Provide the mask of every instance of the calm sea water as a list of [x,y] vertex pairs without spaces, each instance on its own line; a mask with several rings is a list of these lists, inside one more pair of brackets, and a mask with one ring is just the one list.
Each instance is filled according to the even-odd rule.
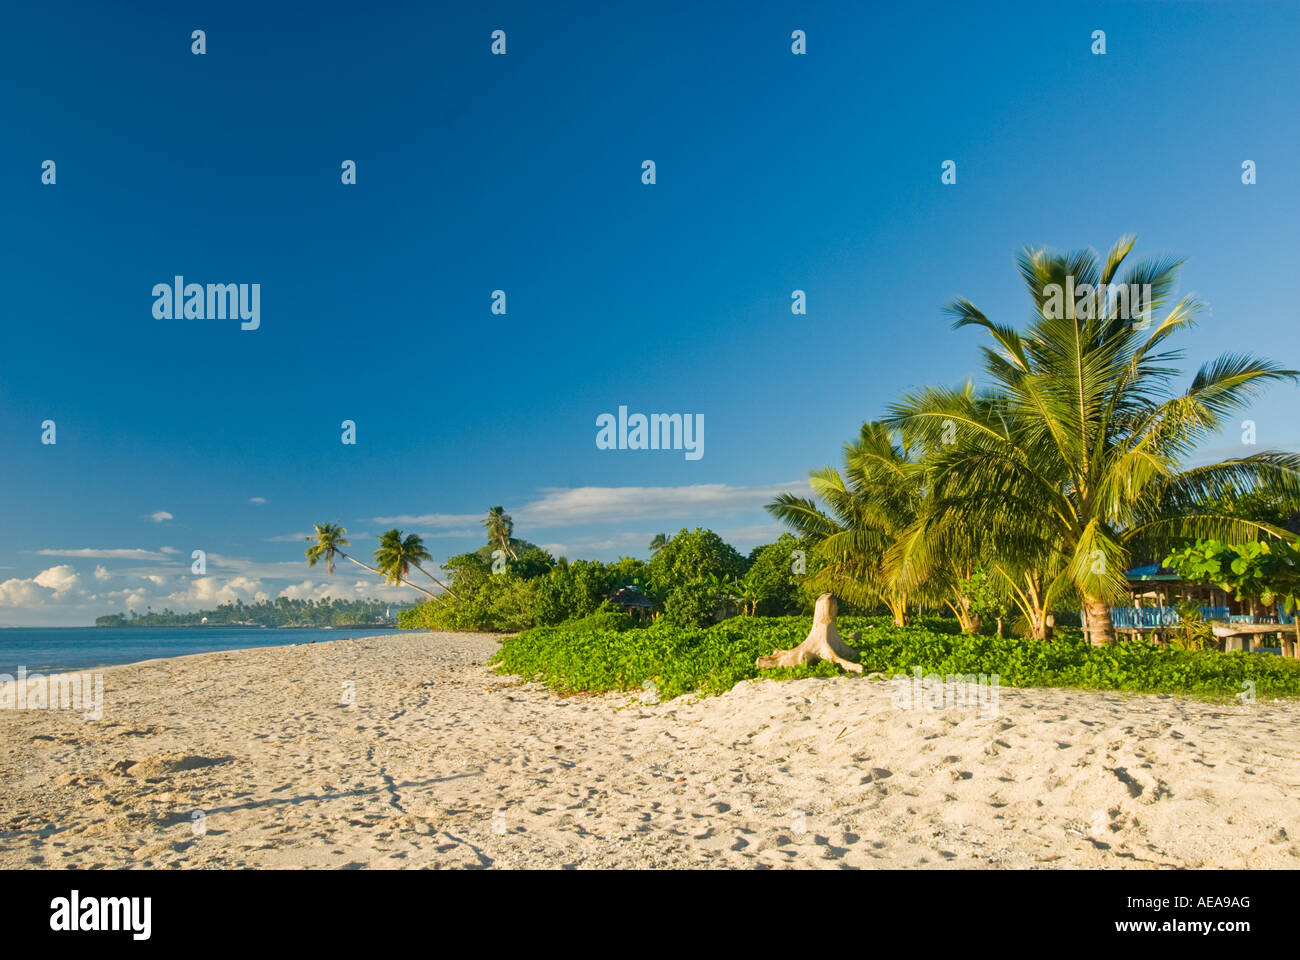
[[263,629],[255,627],[204,626],[200,627],[131,627],[109,628],[83,627],[29,628],[0,628],[0,674],[14,675],[18,666],[25,666],[29,673],[80,670],[157,658],[227,650],[316,642],[393,633],[391,628],[356,627]]

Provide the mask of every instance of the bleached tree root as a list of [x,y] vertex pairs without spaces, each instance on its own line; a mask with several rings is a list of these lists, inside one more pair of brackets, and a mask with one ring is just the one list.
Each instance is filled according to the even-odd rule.
[[845,644],[836,627],[838,606],[833,594],[825,593],[820,596],[816,602],[813,625],[806,639],[797,647],[785,650],[775,650],[772,655],[757,657],[757,668],[764,669],[812,664],[824,660],[835,662],[844,670],[861,674],[864,668],[857,662],[859,655],[857,651]]

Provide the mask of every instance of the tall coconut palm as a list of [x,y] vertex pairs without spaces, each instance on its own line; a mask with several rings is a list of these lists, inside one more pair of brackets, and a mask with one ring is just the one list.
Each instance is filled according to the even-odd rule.
[[673,539],[663,533],[657,533],[650,542],[649,549],[652,554],[663,548]]
[[421,561],[432,561],[432,557],[422,543],[422,538],[416,534],[410,534],[403,538],[401,532],[394,528],[381,535],[379,539],[380,545],[374,554],[378,573],[390,584],[404,583],[435,599],[439,596],[409,581],[409,569],[414,567],[429,576],[420,565]]
[[904,398],[892,407],[890,423],[912,436],[922,436],[932,455],[930,474],[934,499],[923,521],[929,525],[950,522],[985,531],[1002,557],[1043,570],[1059,564],[1060,574],[1046,589],[1076,592],[1084,605],[1089,641],[1100,646],[1116,637],[1108,608],[1127,596],[1126,572],[1134,558],[1158,557],[1162,549],[1199,536],[1237,542],[1286,533],[1271,523],[1233,517],[1212,501],[1262,488],[1300,499],[1300,454],[1269,451],[1190,467],[1187,459],[1268,383],[1298,374],[1245,354],[1227,354],[1202,366],[1185,391],[1175,393],[1170,383],[1179,371],[1168,365],[1182,353],[1165,349],[1165,340],[1192,323],[1199,306],[1190,296],[1170,303],[1180,260],[1153,259],[1130,266],[1120,283],[1149,291],[1140,314],[1109,292],[1136,239],[1124,236],[1101,262],[1090,250],[1063,255],[1028,248],[1016,258],[1035,310],[1024,333],[993,321],[964,298],[949,306],[957,327],[980,326],[990,333],[997,348],[985,347],[985,366],[993,387],[981,393],[930,389]]
[[810,538],[825,565],[807,578],[804,584],[815,591],[829,590],[849,602],[861,605],[886,604],[898,626],[905,624],[916,591],[900,581],[895,570],[885,559],[899,537],[915,522],[922,500],[923,465],[914,458],[906,442],[899,443],[885,423],[870,422],[863,425],[858,439],[844,446],[844,476],[832,466],[811,472],[811,491],[827,506],[824,511],[816,500],[781,493],[766,509],[801,536]]
[[513,522],[510,516],[505,513],[502,506],[494,506],[489,509],[487,517],[483,522],[488,533],[489,543],[497,545],[514,559],[518,558],[512,546],[513,532]]

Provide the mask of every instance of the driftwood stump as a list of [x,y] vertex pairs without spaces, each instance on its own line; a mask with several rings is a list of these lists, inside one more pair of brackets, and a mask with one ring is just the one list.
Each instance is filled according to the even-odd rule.
[[833,594],[825,593],[818,598],[815,608],[813,625],[806,639],[797,647],[786,650],[775,650],[772,655],[758,657],[756,663],[758,668],[765,669],[812,664],[822,660],[833,661],[845,670],[861,674],[864,668],[857,662],[858,652],[845,644],[836,627],[838,606]]

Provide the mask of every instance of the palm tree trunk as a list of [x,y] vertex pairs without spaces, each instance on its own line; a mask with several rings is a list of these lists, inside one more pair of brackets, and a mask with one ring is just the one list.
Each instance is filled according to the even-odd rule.
[[460,600],[460,598],[438,579],[427,572],[418,564],[412,564],[418,569],[444,590],[446,594],[450,595],[455,599]]
[[510,543],[510,538],[503,535],[500,538],[502,548],[510,555],[512,559],[517,561],[518,558]]
[[894,625],[897,627],[902,627],[906,625],[906,610],[907,606],[905,598],[899,598],[895,597],[886,602],[893,618]]
[[1031,575],[1026,572],[1026,579],[1030,604],[1029,618],[1032,638],[1038,640],[1047,640],[1047,607],[1045,598],[1041,595],[1039,587],[1040,582],[1037,574]]
[[1107,645],[1115,641],[1116,636],[1108,605],[1104,600],[1094,596],[1084,596],[1084,606],[1087,613],[1087,635],[1090,642],[1093,646],[1102,646]]
[[371,572],[379,576],[379,571],[347,554],[342,551],[338,551],[339,555],[345,558]]

